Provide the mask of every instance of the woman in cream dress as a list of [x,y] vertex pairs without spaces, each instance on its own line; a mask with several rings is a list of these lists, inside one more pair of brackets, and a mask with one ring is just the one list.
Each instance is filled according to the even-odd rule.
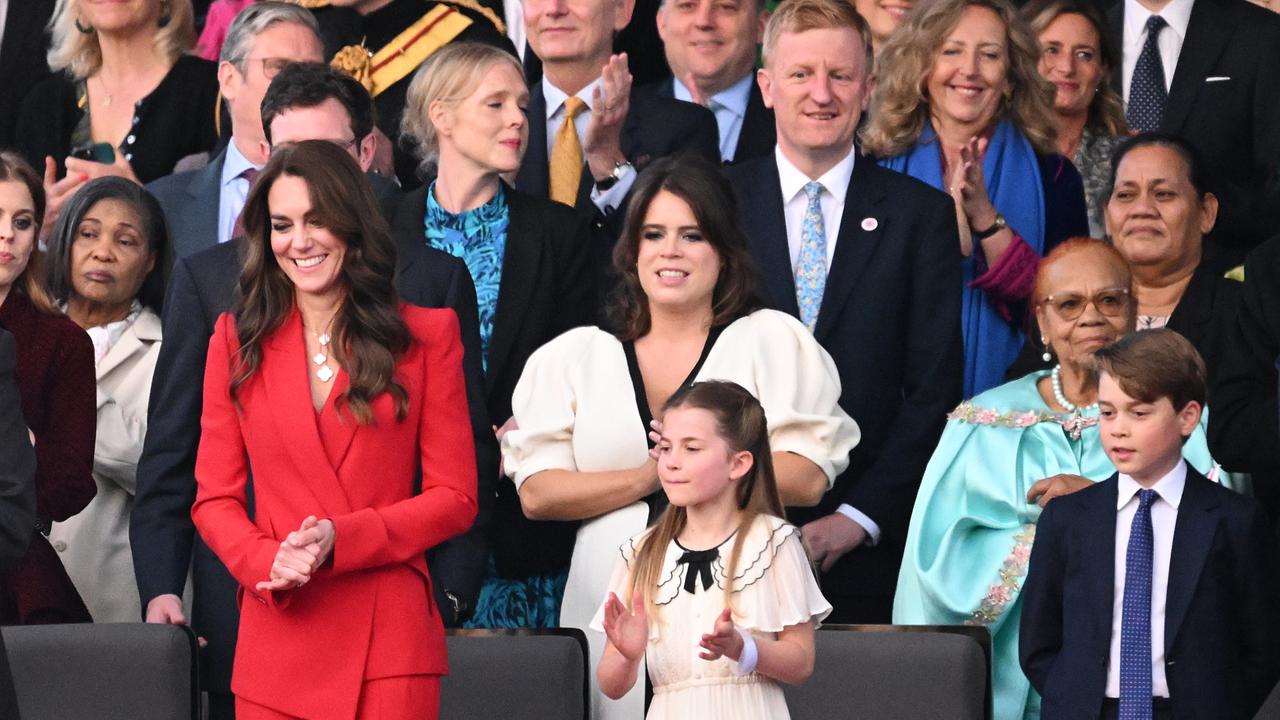
[[[855,422],[837,406],[841,386],[832,360],[800,322],[784,313],[761,309],[753,293],[754,275],[730,187],[714,166],[691,158],[656,161],[636,183],[623,234],[614,252],[614,267],[621,279],[613,305],[614,333],[593,327],[568,331],[532,355],[512,397],[516,425],[502,440],[505,469],[516,484],[525,513],[537,520],[580,521],[559,624],[586,631],[594,668],[604,647],[604,635],[588,627],[607,589],[620,545],[643,530],[663,502],[649,435],[656,411],[679,387],[705,379],[733,380],[753,393],[765,408],[780,493],[785,505],[814,505],[848,463],[848,455],[861,436]],[[644,691],[640,687],[614,703],[593,692],[593,718],[640,718]]]

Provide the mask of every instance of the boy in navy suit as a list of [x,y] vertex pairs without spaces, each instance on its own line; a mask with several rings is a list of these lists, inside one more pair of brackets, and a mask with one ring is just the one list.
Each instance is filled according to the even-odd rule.
[[1280,598],[1274,540],[1259,503],[1202,476],[1182,460],[1181,445],[1200,421],[1205,397],[1205,364],[1189,342],[1171,330],[1135,333],[1097,352],[1101,440],[1118,473],[1106,481],[1050,502],[1040,517],[1024,590],[1020,642],[1021,666],[1043,699],[1042,718],[1199,719],[1252,719],[1280,676],[1280,637],[1277,633]]

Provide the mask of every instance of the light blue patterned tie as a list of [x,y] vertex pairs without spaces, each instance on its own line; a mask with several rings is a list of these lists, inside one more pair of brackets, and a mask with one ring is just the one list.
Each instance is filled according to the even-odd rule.
[[824,223],[820,202],[822,185],[817,182],[809,182],[803,188],[807,198],[807,205],[802,228],[800,252],[794,274],[797,298],[801,320],[812,332],[815,327],[824,292],[827,273],[827,250]]
[[1130,537],[1126,553],[1125,583],[1122,610],[1120,665],[1119,720],[1151,720],[1153,712],[1152,699],[1152,657],[1151,612],[1153,546],[1153,532],[1150,508],[1158,496],[1155,490],[1145,489],[1139,491],[1139,506],[1132,521]]

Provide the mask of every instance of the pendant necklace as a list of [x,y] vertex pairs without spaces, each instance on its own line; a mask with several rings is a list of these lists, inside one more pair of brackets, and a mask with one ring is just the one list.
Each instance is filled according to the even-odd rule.
[[325,332],[320,333],[315,336],[321,348],[311,358],[313,363],[318,366],[315,372],[317,378],[323,383],[327,383],[335,376],[335,372],[327,365],[329,359],[328,348],[331,338],[327,331],[332,322],[331,318]]

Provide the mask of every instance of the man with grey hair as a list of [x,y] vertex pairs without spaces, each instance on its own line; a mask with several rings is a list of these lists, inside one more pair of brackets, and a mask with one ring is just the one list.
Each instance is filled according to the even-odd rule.
[[265,143],[259,107],[270,81],[287,63],[322,61],[323,47],[315,19],[307,9],[286,2],[257,2],[243,9],[230,24],[221,52],[218,70],[220,92],[230,112],[232,133],[230,141],[204,168],[175,174],[152,182],[147,188],[159,200],[165,212],[177,256],[184,257],[231,238],[253,178],[266,162]]

